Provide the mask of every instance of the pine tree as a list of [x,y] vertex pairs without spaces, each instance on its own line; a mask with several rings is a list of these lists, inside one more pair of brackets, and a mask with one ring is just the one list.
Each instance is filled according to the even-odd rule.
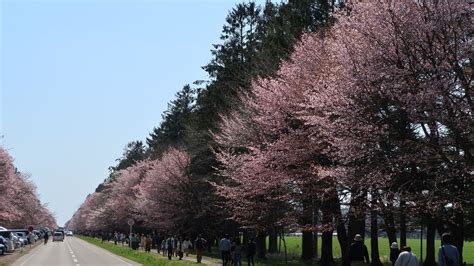
[[145,147],[142,141],[133,141],[129,143],[128,143],[124,149],[124,151],[122,157],[115,160],[118,162],[116,166],[109,167],[109,171],[113,172],[128,168],[137,162],[141,161],[146,158],[145,157]]
[[172,101],[168,104],[168,108],[162,116],[162,121],[159,127],[155,128],[146,141],[148,146],[148,156],[155,158],[159,157],[170,146],[178,146],[182,145],[185,137],[187,124],[189,123],[194,107],[195,98],[193,89],[189,85],[185,85],[182,90],[176,94],[176,99]]

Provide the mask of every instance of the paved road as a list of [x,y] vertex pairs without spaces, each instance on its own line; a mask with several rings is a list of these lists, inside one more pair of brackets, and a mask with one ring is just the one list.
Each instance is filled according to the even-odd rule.
[[113,254],[105,250],[74,237],[67,237],[63,242],[53,242],[49,241],[46,245],[42,245],[21,258],[12,265],[15,266],[34,266],[38,265],[51,266],[55,265],[66,266],[85,266],[90,265],[99,266],[126,266],[141,265]]

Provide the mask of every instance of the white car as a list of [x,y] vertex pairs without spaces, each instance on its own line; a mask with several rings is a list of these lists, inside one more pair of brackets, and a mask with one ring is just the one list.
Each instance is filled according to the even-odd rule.
[[11,240],[12,240],[14,244],[16,249],[21,248],[23,245],[22,241],[20,239],[16,234],[12,232],[11,236]]
[[52,240],[53,242],[56,241],[62,241],[64,240],[64,236],[62,232],[54,232]]
[[0,235],[1,236],[2,236],[5,243],[7,253],[8,252],[13,252],[15,249],[15,243],[12,241],[11,236],[11,232],[2,232]]
[[22,246],[24,246],[28,245],[28,241],[27,234],[24,232],[14,232],[15,235],[18,236],[19,239],[22,244]]
[[67,231],[66,234],[66,236],[73,236],[73,232],[71,231]]

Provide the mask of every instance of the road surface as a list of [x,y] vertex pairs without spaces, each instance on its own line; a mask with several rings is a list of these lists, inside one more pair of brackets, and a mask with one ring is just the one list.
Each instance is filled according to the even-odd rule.
[[38,265],[51,266],[55,265],[66,266],[85,266],[90,265],[99,266],[113,266],[134,266],[139,264],[113,254],[103,249],[88,243],[80,239],[73,237],[66,237],[64,242],[53,242],[49,241],[46,245],[41,245],[12,264],[14,266],[34,266]]

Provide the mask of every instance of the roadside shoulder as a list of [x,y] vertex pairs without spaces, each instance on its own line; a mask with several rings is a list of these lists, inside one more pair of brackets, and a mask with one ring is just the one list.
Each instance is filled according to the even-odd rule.
[[1,256],[0,257],[0,266],[5,266],[10,265],[17,261],[25,255],[28,254],[37,249],[41,246],[42,242],[43,241],[36,241],[35,244],[29,245],[20,249],[16,249],[13,253],[5,253],[5,255]]

